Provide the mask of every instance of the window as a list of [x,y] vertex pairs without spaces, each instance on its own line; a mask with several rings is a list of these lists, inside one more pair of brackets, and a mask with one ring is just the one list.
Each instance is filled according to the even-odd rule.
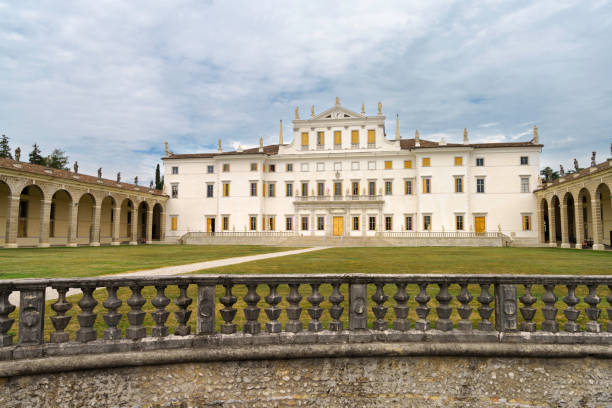
[[317,162],[317,171],[324,171],[325,169],[325,163],[323,162]]
[[385,195],[392,195],[392,181],[385,181]]
[[253,171],[257,171],[258,166],[257,163],[251,163],[250,166],[250,170]]
[[463,191],[463,178],[461,177],[455,177],[455,192],[458,193],[462,193]]
[[369,219],[369,230],[371,231],[375,231],[376,229],[376,217],[374,216],[370,216]]
[[268,224],[270,232],[275,230],[275,218],[274,216],[270,216],[268,219]]
[[173,166],[172,169],[172,174],[179,174],[179,171],[177,166]]
[[301,170],[302,172],[306,172],[309,171],[309,163],[302,163],[301,166]]
[[384,169],[388,170],[391,169],[392,169],[392,161],[385,161],[384,164]]
[[303,132],[301,135],[301,142],[302,148],[307,148],[309,145],[309,137],[308,132]]
[[230,170],[230,164],[228,163],[224,163],[222,166],[222,171],[225,172],[229,172]]
[[359,216],[353,216],[353,229],[354,231],[358,231],[359,229]]
[[269,172],[275,172],[275,164],[270,164],[269,167]]
[[172,231],[176,231],[178,226],[178,216],[171,216],[171,229]]
[[376,162],[374,161],[368,161],[368,170],[375,170],[376,168]]
[[257,196],[257,182],[251,182],[250,185],[250,195],[253,196]]
[[385,219],[385,230],[388,231],[392,230],[392,217],[390,216],[386,216]]
[[359,196],[359,182],[352,182],[352,195],[355,196]]
[[375,130],[373,129],[369,129],[367,133],[368,135],[368,147],[374,147],[375,145]]
[[485,182],[484,178],[477,178],[476,183],[476,192],[479,193],[484,193],[485,191]]
[[222,219],[222,229],[225,231],[229,230],[229,216],[223,216]]
[[308,216],[302,216],[301,219],[301,228],[303,231],[307,231],[308,229]]
[[223,185],[223,195],[224,197],[228,197],[229,195],[230,188],[229,182],[224,182]]
[[268,196],[271,197],[275,197],[275,184],[271,183],[268,186],[268,192],[269,192]]
[[322,146],[325,144],[324,141],[324,133],[323,131],[319,131],[318,133],[317,131],[317,145],[321,147]]
[[318,216],[317,219],[317,230],[322,231],[324,231],[325,224],[324,221],[324,216]]
[[411,169],[412,167],[412,161],[410,160],[404,160],[404,168],[407,169]]
[[352,130],[351,133],[351,144],[353,148],[355,148],[359,147],[359,130]]
[[322,182],[318,182],[317,185],[317,195],[319,196],[323,196],[324,194],[324,183]]
[[370,196],[372,196],[376,195],[376,182],[374,181],[370,181],[368,184],[368,192]]
[[334,162],[334,170],[338,171],[342,170],[342,162]]
[[464,219],[463,215],[456,215],[456,230],[459,231],[464,230]]
[[454,165],[456,166],[460,166],[464,165],[462,163],[462,157],[454,157]]
[[412,180],[405,180],[405,194],[407,195],[411,195],[412,193]]
[[527,177],[521,177],[521,185],[520,189],[521,193],[529,193],[529,178]]
[[422,167],[430,167],[430,162],[431,164],[430,158],[422,158]]
[[305,197],[308,196],[308,184],[307,182],[303,182],[301,186],[302,188],[302,190],[301,195]]
[[291,163],[287,163],[286,166],[286,172],[293,172],[293,164]]
[[207,165],[207,173],[211,174],[214,173],[214,166],[212,165]]
[[342,194],[342,183],[340,182],[335,182],[334,185],[334,195],[337,196],[341,196]]
[[293,226],[292,221],[293,221],[292,217],[286,217],[286,229],[287,231],[291,231],[293,230]]
[[423,178],[423,193],[427,193],[425,194],[431,193],[431,179],[429,178]]
[[529,163],[528,156],[521,156],[520,159],[520,164],[523,165],[528,165]]
[[360,169],[360,165],[359,162],[355,161],[351,162],[351,170],[358,170]]
[[412,220],[412,216],[406,216],[405,219],[405,229],[408,230],[412,230],[413,228]]
[[476,158],[476,166],[482,167],[483,165],[484,167],[484,158]]
[[257,228],[257,217],[255,216],[250,216],[250,229],[251,231],[255,231]]
[[423,229],[429,231],[431,230],[431,215],[424,215],[423,218]]
[[341,131],[334,131],[334,146],[337,148],[341,147],[342,142]]
[[526,231],[531,231],[531,216],[529,215],[523,215],[522,218],[522,222],[523,230]]
[[171,185],[171,197],[174,198],[178,198],[178,184],[174,183],[172,184]]
[[293,184],[291,183],[287,183],[286,186],[286,195],[287,197],[291,197],[293,194]]
[[208,198],[212,198],[214,194],[214,184],[207,184],[207,188],[206,197]]

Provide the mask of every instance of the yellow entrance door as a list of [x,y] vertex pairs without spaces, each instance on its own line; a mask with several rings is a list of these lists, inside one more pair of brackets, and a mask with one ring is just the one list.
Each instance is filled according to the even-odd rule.
[[483,216],[476,216],[475,219],[475,232],[478,233],[484,233],[485,231],[485,217]]
[[342,236],[343,234],[343,217],[333,217],[333,235],[336,236]]
[[208,233],[212,232],[212,218],[207,218],[207,227],[206,232]]

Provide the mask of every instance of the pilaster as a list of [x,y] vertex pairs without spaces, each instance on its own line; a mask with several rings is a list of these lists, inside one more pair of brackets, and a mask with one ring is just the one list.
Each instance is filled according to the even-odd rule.
[[111,245],[116,246],[120,244],[120,238],[121,212],[121,208],[120,206],[112,209],[113,213],[113,218],[112,231],[111,236],[112,234],[112,240]]
[[552,198],[549,202],[548,210],[549,220],[549,245],[552,247],[557,247],[556,236],[556,224],[555,207],[553,203],[553,202]]
[[101,209],[101,205],[94,205],[92,209],[93,212],[92,217],[92,221],[90,235],[90,241],[89,246],[100,246],[100,229]]
[[77,247],[77,235],[78,213],[78,201],[69,206],[69,218],[68,235],[68,239],[67,246],[72,247]]
[[602,241],[602,225],[601,214],[600,201],[596,193],[592,195],[591,204],[592,213],[593,231],[593,250],[603,250],[604,248]]
[[137,245],[138,243],[138,217],[139,215],[138,210],[139,209],[134,206],[131,213],[131,236],[129,244],[132,245]]
[[152,242],[152,229],[153,213],[152,209],[150,209],[146,211],[146,236],[145,240],[147,244],[151,244]]
[[18,227],[19,206],[20,200],[20,196],[9,196],[7,202],[8,206],[7,213],[5,243],[5,248],[17,248],[17,243],[16,243]]
[[561,227],[562,239],[561,248],[570,248],[569,239],[568,217],[567,214],[567,204],[562,203],[560,207],[560,215]]
[[574,203],[575,218],[576,228],[576,249],[582,249],[582,243],[584,239],[584,226],[583,207],[582,202],[577,198]]
[[40,217],[40,228],[39,247],[49,247],[50,221],[50,213],[52,202],[51,200],[41,200]]

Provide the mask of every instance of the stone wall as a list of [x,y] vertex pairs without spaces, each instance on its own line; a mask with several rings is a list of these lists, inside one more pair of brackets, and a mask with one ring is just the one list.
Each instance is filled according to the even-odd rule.
[[388,407],[392,406],[435,407],[604,407],[612,406],[612,360],[591,358],[512,358],[411,356],[407,357],[376,357],[204,362],[67,372],[63,373],[0,378],[0,406],[7,408],[38,407],[274,407],[281,406],[336,407]]

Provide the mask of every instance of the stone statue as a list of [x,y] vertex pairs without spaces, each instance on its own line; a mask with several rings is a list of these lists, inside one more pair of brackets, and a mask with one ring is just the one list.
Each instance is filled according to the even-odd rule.
[[298,120],[300,119],[299,114],[299,107],[296,107],[295,110],[295,119]]
[[339,97],[336,97],[335,99],[335,103],[336,105],[340,105],[340,101]]
[[75,161],[73,167],[75,175],[77,172],[78,174],[78,167],[79,169],[78,163],[79,162]]
[[315,109],[314,105],[312,105],[311,110],[311,117],[314,117],[315,115]]
[[382,115],[382,104],[379,100],[378,105],[378,114],[379,116]]
[[50,168],[51,158],[49,154],[46,159],[46,167],[49,168]]
[[134,184],[137,185],[138,185],[138,177],[137,175],[134,179]]
[[151,179],[149,186],[150,189],[153,189],[153,182]]
[[361,114],[364,115],[365,115],[365,105],[366,104],[362,103],[361,108]]
[[222,140],[220,139],[218,139],[218,151],[221,152],[222,152]]
[[19,162],[20,161],[20,157],[21,151],[20,147],[17,147],[15,151],[15,161]]
[[579,166],[578,162],[576,158],[574,158],[573,161],[574,167],[576,172],[580,171],[579,170]]
[[563,165],[560,165],[560,176],[564,176],[565,174],[564,168]]
[[117,178],[116,179],[118,184],[121,180],[121,174],[119,171],[117,174]]
[[592,153],[591,162],[591,166],[596,166],[596,153],[594,150]]
[[102,168],[100,167],[97,172],[98,176],[98,178],[102,178]]

